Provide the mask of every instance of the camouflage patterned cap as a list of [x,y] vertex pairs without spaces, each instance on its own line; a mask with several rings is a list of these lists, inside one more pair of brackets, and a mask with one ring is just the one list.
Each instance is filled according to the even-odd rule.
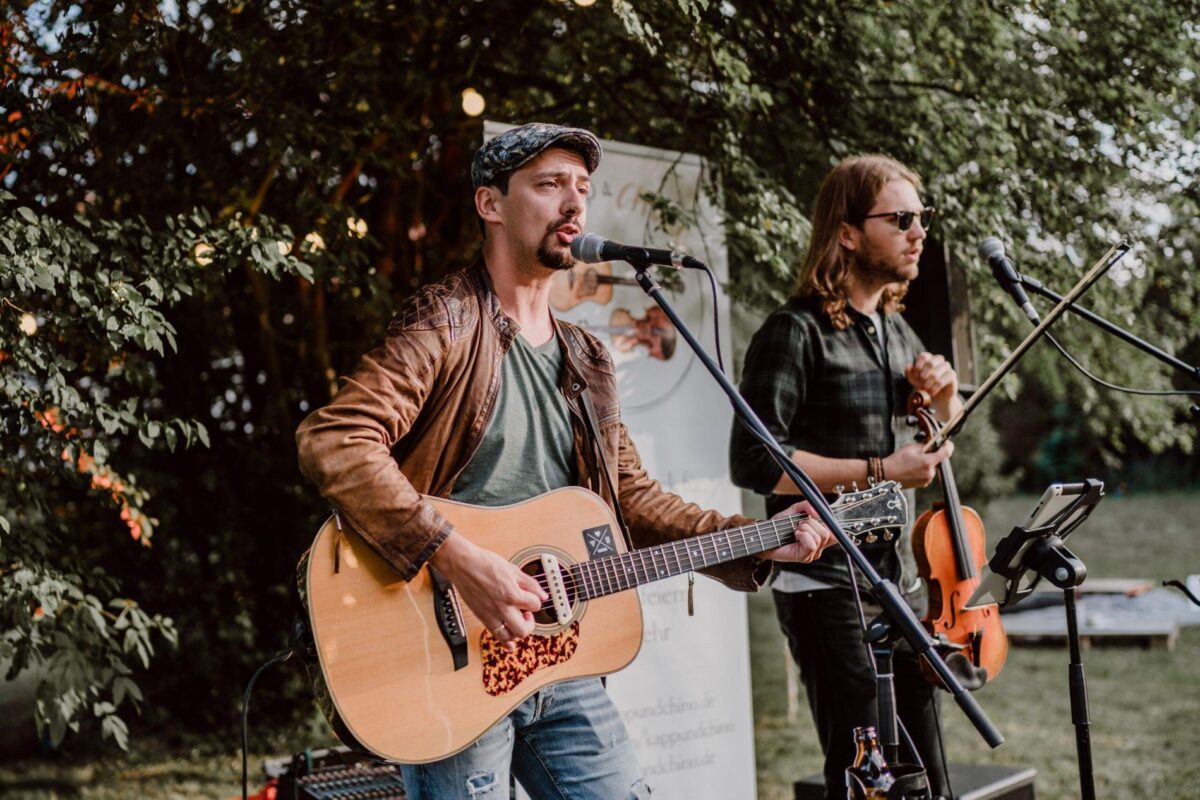
[[594,172],[601,160],[602,148],[596,136],[588,130],[579,128],[569,128],[547,123],[530,123],[506,131],[487,141],[475,152],[471,168],[471,177],[475,188],[493,183],[499,173],[515,170],[552,145],[560,146],[576,151],[583,157],[589,172]]

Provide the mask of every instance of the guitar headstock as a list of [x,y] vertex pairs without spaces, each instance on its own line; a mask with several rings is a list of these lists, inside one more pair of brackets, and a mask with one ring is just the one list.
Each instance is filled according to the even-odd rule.
[[[866,489],[842,494],[830,506],[847,534],[858,543],[871,544],[878,540],[875,531],[901,527],[908,522],[907,502],[900,485],[897,481],[884,481]],[[893,538],[892,531],[887,531],[882,538],[889,540]]]

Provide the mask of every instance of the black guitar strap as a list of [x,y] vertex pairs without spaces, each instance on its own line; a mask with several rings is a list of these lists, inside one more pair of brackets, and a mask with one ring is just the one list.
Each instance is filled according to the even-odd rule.
[[[616,517],[627,548],[630,552],[634,549],[629,532],[620,508],[617,494],[613,485],[606,458],[603,445],[599,437],[597,417],[590,389],[586,386],[582,391],[580,396],[583,408],[583,415],[593,450],[597,456],[599,465],[611,502]],[[601,486],[597,485],[592,488],[599,492]]]

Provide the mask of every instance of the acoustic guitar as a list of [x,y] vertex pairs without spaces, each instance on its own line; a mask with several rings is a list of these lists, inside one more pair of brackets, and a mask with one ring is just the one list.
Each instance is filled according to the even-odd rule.
[[[794,528],[803,515],[792,515],[627,552],[612,511],[598,495],[581,488],[568,486],[511,506],[483,508],[438,498],[426,498],[463,536],[504,556],[541,582],[551,598],[535,616],[536,632],[517,641],[515,653],[506,651],[456,594],[453,586],[429,566],[407,583],[335,514],[321,527],[308,554],[304,575],[310,621],[322,675],[342,722],[359,743],[382,758],[407,763],[436,761],[465,748],[536,691],[551,683],[615,672],[630,664],[640,649],[644,627],[636,586],[781,547],[795,541]],[[907,518],[907,506],[898,484],[893,481],[841,496],[832,506],[846,532],[860,542],[892,537]]]
[[602,305],[608,304],[612,299],[614,286],[639,286],[633,278],[613,276],[610,262],[601,262],[596,264],[577,264],[567,270],[556,272],[552,278],[549,301],[554,310],[566,311],[586,301],[590,301]]

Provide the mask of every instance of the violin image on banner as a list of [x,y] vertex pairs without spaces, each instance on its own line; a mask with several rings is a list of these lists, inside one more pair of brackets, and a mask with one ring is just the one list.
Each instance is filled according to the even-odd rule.
[[627,308],[615,308],[610,317],[609,324],[601,326],[578,323],[584,329],[597,334],[608,334],[611,338],[614,349],[620,352],[630,352],[638,346],[645,346],[650,357],[665,361],[671,358],[675,352],[677,334],[673,324],[659,306],[651,306],[646,309],[643,318],[636,318]]
[[[978,514],[972,509],[961,504],[948,458],[937,466],[944,499],[922,514],[914,524],[912,540],[920,577],[925,580],[928,590],[928,609],[923,621],[950,669],[968,690],[978,689],[999,674],[1007,658],[1008,644],[997,604],[970,610],[962,608],[980,583],[980,567],[987,561],[984,526]],[[908,412],[918,420],[923,438],[933,440],[941,426],[930,408],[930,396],[922,391],[915,391],[908,399]],[[922,662],[923,672],[932,684],[941,685],[935,674]]]

